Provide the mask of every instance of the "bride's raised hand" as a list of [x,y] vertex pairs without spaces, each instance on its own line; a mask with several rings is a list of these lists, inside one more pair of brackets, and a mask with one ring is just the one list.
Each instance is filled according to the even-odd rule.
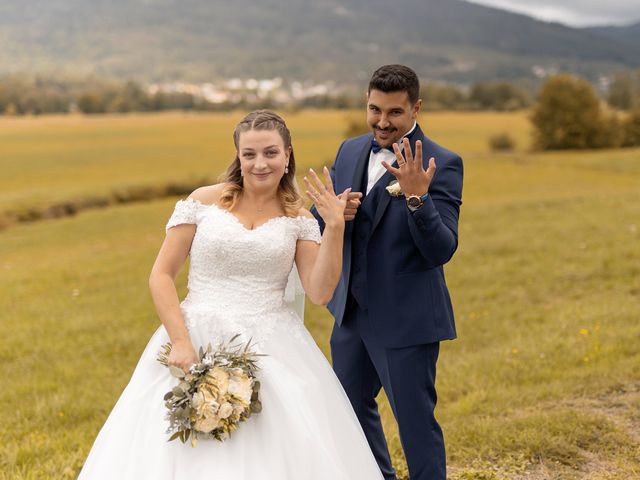
[[189,339],[184,341],[172,342],[171,351],[168,358],[168,364],[176,366],[182,369],[185,373],[189,371],[190,367],[194,364],[198,362],[198,357],[194,348]]
[[328,168],[324,166],[323,171],[325,178],[323,182],[313,169],[309,169],[309,175],[311,179],[305,176],[304,181],[307,188],[306,195],[313,201],[318,212],[327,226],[344,226],[344,213],[348,198],[348,194],[352,188],[348,188],[341,194],[336,196]]

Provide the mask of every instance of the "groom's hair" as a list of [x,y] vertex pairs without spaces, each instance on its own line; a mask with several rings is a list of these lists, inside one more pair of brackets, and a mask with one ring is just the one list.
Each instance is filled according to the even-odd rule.
[[397,64],[383,66],[377,69],[373,74],[369,83],[368,90],[368,94],[375,89],[387,93],[401,91],[406,91],[408,95],[411,105],[415,104],[419,98],[419,93],[420,87],[419,80],[415,72],[410,68],[406,66]]

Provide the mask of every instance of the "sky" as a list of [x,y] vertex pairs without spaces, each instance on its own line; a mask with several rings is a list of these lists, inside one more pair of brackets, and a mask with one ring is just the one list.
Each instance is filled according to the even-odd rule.
[[624,25],[640,21],[640,0],[634,0],[543,0],[467,0],[472,2],[525,14],[546,21],[553,21],[576,27],[599,25]]

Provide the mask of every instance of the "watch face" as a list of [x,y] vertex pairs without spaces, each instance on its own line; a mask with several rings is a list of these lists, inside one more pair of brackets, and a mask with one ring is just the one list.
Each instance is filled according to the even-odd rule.
[[407,203],[410,207],[414,207],[415,208],[420,206],[421,204],[422,203],[420,198],[416,196],[412,196],[407,199]]

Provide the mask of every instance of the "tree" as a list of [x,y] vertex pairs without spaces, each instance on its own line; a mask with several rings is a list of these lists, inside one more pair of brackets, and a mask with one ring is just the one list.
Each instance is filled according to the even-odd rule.
[[469,96],[469,102],[475,108],[483,110],[487,110],[510,111],[524,109],[530,105],[530,97],[527,92],[509,83],[503,82],[497,82],[495,83],[475,83],[471,89]]
[[601,103],[590,84],[582,78],[562,74],[550,78],[544,83],[531,117],[534,128],[534,140],[535,146],[543,150],[576,148],[577,149],[608,147],[611,142],[607,135],[610,130],[608,120],[601,107]]
[[466,107],[466,95],[461,89],[455,86],[451,85],[432,83],[428,83],[421,88],[420,95],[423,101],[423,108],[428,111],[445,110],[458,110]]
[[622,72],[615,75],[609,88],[607,100],[610,105],[621,110],[629,110],[633,107],[634,99],[636,92],[636,87],[633,76],[628,72]]
[[630,113],[629,116],[624,123],[624,135],[623,146],[634,147],[640,146],[640,105]]

